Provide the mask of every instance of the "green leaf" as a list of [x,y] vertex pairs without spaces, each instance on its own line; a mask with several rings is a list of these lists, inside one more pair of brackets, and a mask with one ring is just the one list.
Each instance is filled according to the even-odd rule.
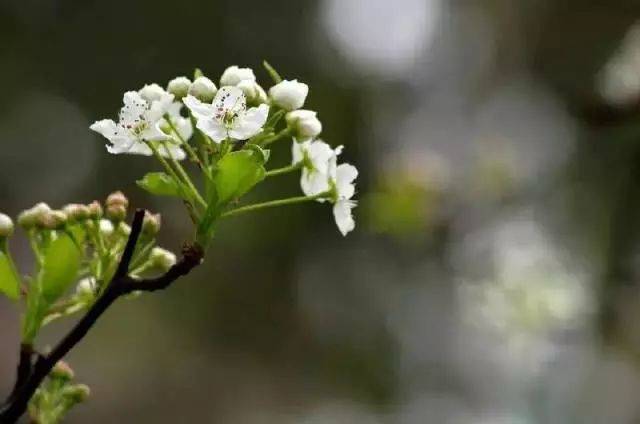
[[54,302],[67,291],[68,287],[76,281],[82,257],[82,253],[79,247],[71,237],[65,233],[60,233],[56,239],[49,245],[44,254],[42,268],[39,277],[42,296],[45,301],[50,304]]
[[194,73],[194,80],[205,75],[203,73],[199,68],[195,68]]
[[5,249],[0,249],[0,293],[4,294],[9,298],[13,300],[19,299],[20,295],[20,281],[15,270],[11,259]]
[[264,159],[264,155],[258,153],[254,150],[240,150],[226,155],[217,163],[218,169],[214,182],[218,199],[218,205],[223,205],[234,199],[238,198],[247,192],[265,177]]
[[263,64],[263,65],[267,72],[275,83],[277,84],[281,82],[282,78],[276,70],[265,60],[264,59]]
[[152,172],[147,174],[140,180],[136,181],[137,185],[148,192],[155,195],[183,197],[181,188],[178,182],[172,177],[162,172]]

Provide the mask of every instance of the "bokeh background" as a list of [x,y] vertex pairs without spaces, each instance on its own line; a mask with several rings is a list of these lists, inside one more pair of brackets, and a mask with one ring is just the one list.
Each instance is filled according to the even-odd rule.
[[[640,2],[629,0],[267,0],[184,0],[0,0],[0,209],[13,215],[43,199],[54,206],[102,198],[115,189],[123,189],[135,204],[164,213],[163,244],[177,251],[190,226],[178,202],[146,196],[133,182],[156,164],[148,158],[107,155],[101,138],[87,130],[90,122],[116,113],[124,91],[190,74],[197,65],[214,80],[230,64],[254,67],[264,85],[269,81],[258,65],[266,58],[286,76],[310,83],[308,107],[320,111],[327,142],[346,145],[344,157],[360,169],[356,231],[344,239],[338,234],[326,205],[304,205],[231,219],[221,227],[205,265],[166,292],[117,304],[69,358],[79,380],[92,386],[93,398],[70,415],[68,423],[415,424],[640,423],[640,195],[640,25]],[[7,392],[13,380],[19,329],[16,307],[0,298],[0,391]],[[251,201],[298,192],[295,176],[264,183]],[[21,270],[29,270],[28,247],[19,241],[14,245]],[[289,161],[289,146],[280,146],[271,158],[273,167]],[[46,332],[41,346],[54,342],[66,328],[60,324]]]

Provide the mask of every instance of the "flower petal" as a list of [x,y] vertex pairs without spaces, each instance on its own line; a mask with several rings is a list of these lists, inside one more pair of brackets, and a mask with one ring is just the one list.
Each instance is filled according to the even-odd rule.
[[144,117],[148,107],[147,102],[142,98],[138,92],[134,91],[128,91],[123,96],[123,101],[124,105],[120,111],[119,118],[120,123],[133,126],[138,124]]
[[213,101],[213,106],[215,107],[216,113],[229,114],[240,114],[246,110],[246,98],[242,90],[234,86],[224,86],[218,91]]
[[342,235],[345,236],[355,228],[355,221],[352,214],[352,209],[356,207],[356,202],[348,200],[339,200],[333,207],[333,212],[335,221],[338,228]]
[[296,164],[304,159],[304,153],[310,144],[311,142],[310,140],[298,141],[294,138],[292,146],[292,164]]
[[175,145],[167,143],[163,143],[157,148],[161,156],[171,158],[180,161],[185,159],[186,155],[183,149]]
[[259,133],[267,120],[269,108],[266,104],[261,104],[260,106],[249,109],[246,113],[238,115],[229,133],[232,138],[239,140],[245,140],[250,138]]
[[90,129],[100,134],[106,138],[111,139],[117,136],[118,134],[117,124],[112,120],[108,119],[104,119],[99,121],[94,122],[90,127]]
[[351,183],[358,177],[358,172],[355,166],[345,163],[337,166],[336,171],[336,187],[338,192],[338,196],[343,199],[350,199],[354,195],[355,191],[355,186]]
[[[327,191],[330,189],[329,178],[326,174],[319,172],[315,170],[309,170],[305,168],[302,171],[300,183],[303,193],[307,196],[313,196]],[[319,202],[324,202],[324,199],[318,199]]]
[[199,100],[193,96],[189,95],[183,99],[185,105],[198,120],[210,118],[214,116],[215,112],[215,108],[212,104],[204,103]]
[[199,129],[213,140],[214,142],[219,143],[227,138],[227,130],[224,124],[213,118],[207,119],[201,119],[197,121],[197,128]]

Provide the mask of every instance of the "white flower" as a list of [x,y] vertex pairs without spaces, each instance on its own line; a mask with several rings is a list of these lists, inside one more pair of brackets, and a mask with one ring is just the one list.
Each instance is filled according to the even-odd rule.
[[317,137],[322,132],[322,123],[318,120],[316,112],[308,110],[297,110],[287,113],[286,117],[286,121],[289,127],[293,130],[295,138],[303,140]]
[[[292,148],[293,164],[303,163],[300,185],[303,192],[306,196],[314,196],[329,191],[331,187],[330,182],[333,173],[331,168],[335,166],[336,157],[342,152],[342,145],[334,149],[322,140],[308,140],[301,142],[294,140]],[[324,199],[319,199],[319,201],[324,201]]]
[[96,279],[93,277],[85,277],[79,281],[76,287],[76,293],[79,295],[91,295],[95,294],[96,289],[97,285]]
[[14,226],[13,222],[10,217],[4,214],[0,213],[0,238],[8,237],[12,235],[14,230]]
[[255,81],[249,80],[241,80],[237,85],[243,92],[249,104],[259,104],[266,103],[268,99],[266,93],[262,87]]
[[197,119],[197,127],[207,135],[215,142],[219,143],[227,138],[238,140],[246,140],[259,133],[267,120],[269,108],[266,104],[262,104],[257,107],[247,109],[245,96],[240,88],[224,86],[219,90],[212,104],[202,102],[192,96],[187,96],[183,101]]
[[317,201],[322,202],[329,200],[333,205],[334,218],[340,232],[345,235],[355,228],[355,222],[352,215],[352,209],[356,207],[356,202],[350,199],[355,195],[355,186],[354,182],[358,174],[357,168],[349,164],[343,164],[337,165],[337,157],[342,153],[343,145],[334,149],[322,140],[298,142],[294,140],[292,151],[293,160],[294,164],[302,162],[301,188],[306,196],[313,196],[328,192],[332,194],[326,199],[320,197]]
[[186,96],[192,84],[190,80],[187,77],[181,76],[175,78],[168,83],[167,87],[167,91],[175,96],[175,98],[180,99]]
[[247,80],[252,81],[256,81],[255,74],[251,68],[240,68],[234,65],[227,68],[223,73],[220,80],[220,86],[234,86],[238,85],[242,81]]
[[352,209],[356,207],[357,203],[351,199],[355,193],[355,186],[354,181],[358,175],[357,169],[352,165],[346,163],[338,165],[335,169],[335,173],[333,176],[333,182],[335,189],[335,194],[333,210],[334,218],[339,231],[345,236],[355,228],[355,222],[352,215]]
[[285,80],[270,88],[269,94],[274,103],[286,110],[290,111],[301,108],[303,106],[308,94],[309,88],[307,84],[301,83],[296,80],[290,81]]
[[211,102],[216,94],[217,88],[215,84],[208,78],[204,76],[200,76],[192,83],[187,93],[197,98],[202,101],[207,102]]
[[[126,92],[123,97],[124,105],[119,114],[119,123],[106,119],[97,121],[89,127],[108,139],[110,143],[107,147],[108,152],[115,154],[137,154],[150,156],[153,152],[145,142],[161,142],[170,139],[160,128],[163,116],[169,109],[173,101],[173,95],[167,93],[160,87],[156,85],[144,86],[141,91],[146,99],[140,93],[133,91]],[[179,160],[184,158],[185,154],[179,147],[159,143],[158,148],[161,154],[167,156],[172,155]]]

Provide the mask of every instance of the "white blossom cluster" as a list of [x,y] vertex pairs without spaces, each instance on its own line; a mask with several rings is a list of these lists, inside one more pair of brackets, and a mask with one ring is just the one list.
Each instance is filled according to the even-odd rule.
[[[95,122],[90,128],[104,136],[108,140],[107,149],[111,154],[123,154],[154,155],[173,160],[184,160],[190,147],[186,146],[195,131],[200,131],[212,148],[223,143],[251,142],[264,135],[264,130],[269,119],[284,117],[286,125],[285,134],[293,139],[293,167],[301,169],[301,187],[304,194],[320,202],[328,201],[333,204],[333,214],[340,232],[345,235],[356,227],[351,211],[357,204],[352,198],[356,192],[354,182],[359,172],[350,164],[338,164],[338,157],[342,150],[342,146],[335,148],[318,138],[322,130],[322,125],[315,111],[303,109],[309,90],[308,85],[296,80],[281,80],[266,91],[258,82],[253,69],[231,66],[224,71],[219,80],[220,88],[210,79],[205,76],[198,76],[192,81],[183,75],[168,82],[166,90],[156,83],[146,85],[138,91],[129,91],[124,94],[122,107],[117,120],[106,119]],[[183,116],[183,104],[187,108]]]

